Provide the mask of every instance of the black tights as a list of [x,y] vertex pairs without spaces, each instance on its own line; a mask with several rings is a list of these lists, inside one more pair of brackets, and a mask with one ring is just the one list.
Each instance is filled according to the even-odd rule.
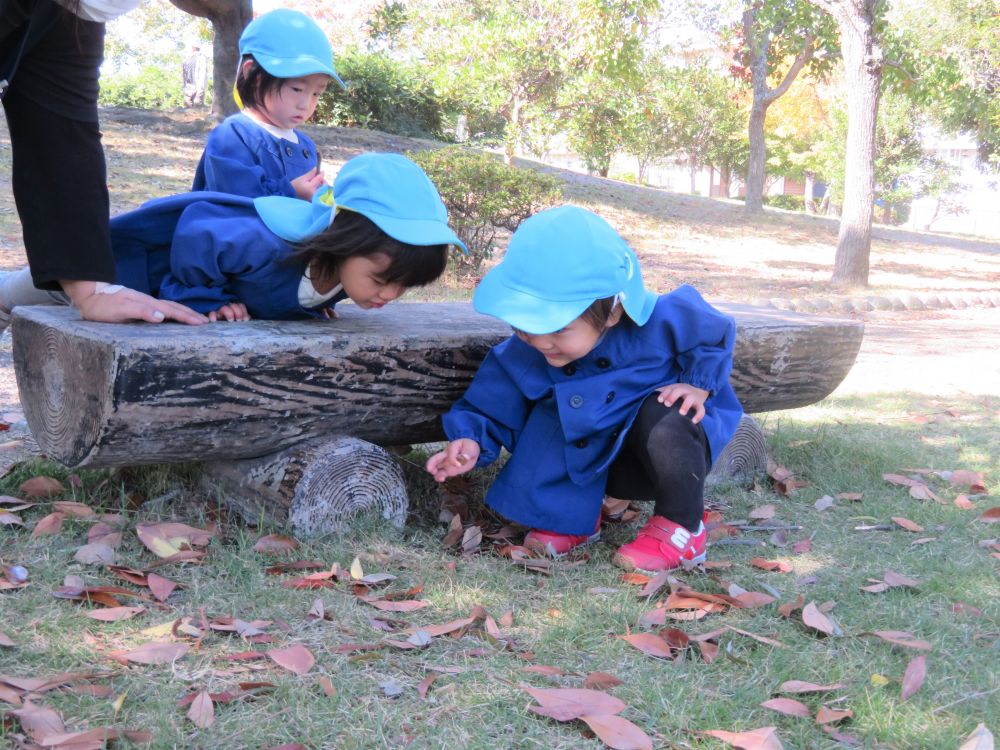
[[701,425],[692,423],[690,415],[681,416],[678,411],[680,400],[669,408],[657,401],[658,392],[647,397],[626,437],[621,452],[610,467],[606,493],[613,497],[632,500],[655,500],[654,513],[694,531],[702,520],[704,505],[703,495],[705,479],[710,467],[710,455],[705,432]]

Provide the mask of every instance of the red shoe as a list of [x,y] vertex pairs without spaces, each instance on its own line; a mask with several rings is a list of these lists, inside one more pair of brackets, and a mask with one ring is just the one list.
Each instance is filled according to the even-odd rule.
[[524,538],[523,545],[536,554],[557,558],[565,555],[572,550],[596,541],[600,538],[600,518],[599,516],[593,535],[577,535],[559,534],[554,532],[539,530],[532,530]]
[[641,570],[649,572],[655,572],[682,567],[686,563],[694,564],[704,562],[707,534],[705,524],[701,522],[697,531],[693,533],[681,526],[661,516],[652,516],[633,541],[620,547],[613,559],[613,564],[626,570]]

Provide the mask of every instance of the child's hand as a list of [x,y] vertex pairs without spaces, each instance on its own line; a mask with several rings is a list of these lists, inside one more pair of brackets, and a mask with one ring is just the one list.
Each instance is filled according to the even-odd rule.
[[426,464],[426,470],[433,475],[436,481],[441,482],[448,478],[462,474],[470,470],[475,466],[480,454],[480,447],[478,443],[470,439],[462,439],[450,442],[446,449],[430,457]]
[[215,322],[222,319],[229,321],[249,321],[251,318],[244,303],[237,302],[233,302],[225,305],[218,310],[208,313],[208,317],[211,322]]
[[304,200],[311,201],[315,192],[326,183],[324,176],[317,165],[317,167],[291,181],[297,197]]
[[709,396],[709,392],[691,385],[682,383],[675,383],[659,389],[658,402],[669,407],[673,405],[677,399],[681,399],[681,405],[678,412],[682,415],[686,415],[693,408],[692,423],[696,424],[700,422],[705,414],[704,403]]

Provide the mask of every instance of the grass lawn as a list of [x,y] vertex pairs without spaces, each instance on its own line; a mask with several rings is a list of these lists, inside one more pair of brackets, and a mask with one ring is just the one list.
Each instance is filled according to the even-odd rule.
[[[276,556],[253,549],[261,537],[281,529],[251,529],[195,493],[196,466],[74,472],[40,461],[19,464],[0,483],[0,603],[0,746],[31,747],[24,735],[76,750],[105,747],[103,738],[59,742],[51,733],[113,728],[155,748],[723,748],[959,748],[979,724],[1000,731],[1000,525],[1000,393],[937,394],[887,387],[839,393],[811,407],[761,416],[773,460],[802,484],[790,491],[764,476],[753,487],[715,486],[707,497],[716,519],[708,566],[650,582],[624,576],[609,563],[617,546],[633,537],[639,522],[605,524],[602,540],[577,556],[542,567],[515,562],[491,536],[501,525],[480,503],[488,471],[457,487],[484,539],[445,547],[439,495],[419,470],[421,450],[401,458],[411,482],[411,517],[401,531],[365,518],[348,534],[306,540]],[[693,282],[718,300],[807,294],[830,274],[830,228],[822,222],[774,213],[753,227],[729,204],[622,185],[568,178],[567,195],[602,212],[635,243],[658,288]],[[182,189],[197,157],[202,125],[177,118],[157,129],[119,118],[106,127],[113,190],[127,204]],[[872,277],[877,291],[991,289],[1000,277],[1000,259],[945,238],[940,246],[899,237],[875,242]],[[601,741],[582,719],[559,721],[528,709],[560,694],[526,691],[586,686],[622,701],[584,710]],[[356,146],[390,148],[402,139],[333,131],[319,134],[325,162],[342,161]],[[8,268],[17,265],[16,228],[0,204],[0,259]],[[199,559],[163,563],[191,535]],[[53,495],[29,496],[43,475],[60,481]],[[156,526],[166,521],[212,531],[210,542],[188,529]],[[444,285],[432,298],[468,296],[468,290]],[[296,562],[316,564],[274,573],[267,568]],[[790,692],[789,681],[813,683],[809,692]],[[717,730],[743,737],[728,746]],[[117,621],[92,619],[110,611]],[[110,746],[130,747],[123,735]],[[616,711],[629,725],[606,717]]]

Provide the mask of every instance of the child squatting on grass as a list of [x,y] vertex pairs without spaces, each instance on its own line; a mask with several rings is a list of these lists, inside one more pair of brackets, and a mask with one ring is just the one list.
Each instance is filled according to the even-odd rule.
[[320,27],[308,16],[296,10],[279,9],[259,16],[244,29],[239,42],[240,60],[235,86],[242,111],[229,117],[211,132],[196,170],[192,190],[207,190],[251,197],[278,195],[309,200],[326,183],[320,168],[318,149],[310,138],[296,129],[311,118],[330,81],[346,88],[335,70],[331,45]]
[[466,393],[442,419],[450,444],[427,461],[426,468],[438,482],[495,461],[504,447],[512,454],[486,496],[489,505],[507,518],[531,528],[523,543],[532,550],[558,556],[599,538],[601,508],[605,494],[628,500],[654,500],[654,513],[633,541],[619,548],[613,562],[622,568],[658,571],[705,560],[704,483],[712,463],[734,434],[743,411],[729,383],[735,335],[735,321],[714,309],[689,285],[661,297],[645,289],[636,256],[614,229],[596,214],[574,206],[561,206],[534,215],[518,227],[501,262],[484,277],[474,294],[474,308],[511,324],[515,335],[491,349]]
[[[246,320],[252,317],[272,320],[332,317],[332,306],[348,297],[362,309],[379,308],[401,296],[408,287],[424,285],[437,279],[446,268],[449,244],[465,247],[447,224],[447,211],[433,183],[415,163],[398,154],[363,154],[344,163],[332,187],[318,191],[311,202],[282,196],[251,198],[211,192],[194,192],[157,199],[111,220],[111,239],[118,278],[123,284],[159,298],[181,302],[215,320]],[[0,277],[0,305],[10,309],[19,304],[66,304],[66,298],[34,289],[28,268]]]

